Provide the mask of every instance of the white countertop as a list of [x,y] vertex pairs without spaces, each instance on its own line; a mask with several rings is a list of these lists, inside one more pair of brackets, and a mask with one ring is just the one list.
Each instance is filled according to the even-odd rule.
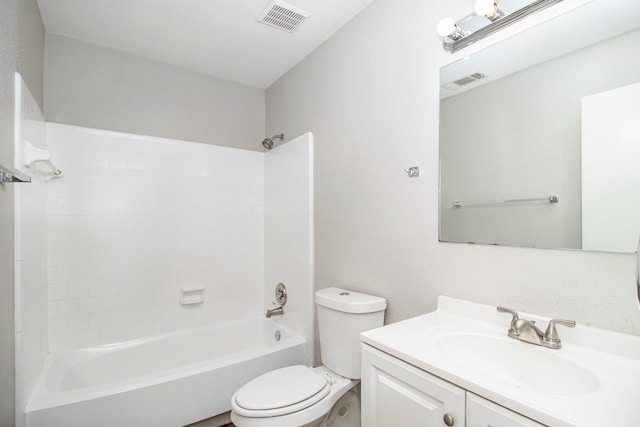
[[[361,338],[363,342],[450,382],[537,421],[554,427],[577,426],[581,427],[628,426],[640,426],[640,337],[579,325],[572,329],[557,326],[563,349],[555,350],[506,338],[512,316],[496,312],[496,307],[440,296],[437,311],[363,333]],[[494,337],[499,340],[503,337],[517,345],[527,346],[516,350],[530,352],[539,360],[562,358],[594,375],[584,375],[585,389],[576,391],[575,384],[572,392],[555,394],[527,387],[510,380],[493,366],[484,371],[480,365],[484,363],[473,354],[459,354],[454,358],[440,347],[439,339],[454,334]],[[520,318],[537,321],[543,330],[549,319],[519,311]],[[528,369],[525,360],[521,369]]]

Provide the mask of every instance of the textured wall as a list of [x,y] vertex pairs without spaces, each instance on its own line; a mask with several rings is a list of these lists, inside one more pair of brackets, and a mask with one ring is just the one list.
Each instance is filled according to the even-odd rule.
[[205,143],[262,151],[261,141],[264,137],[265,104],[263,90],[171,66],[118,51],[47,33],[46,44],[45,104],[44,110],[46,121]]
[[[315,147],[315,287],[340,286],[388,298],[387,322],[393,322],[436,309],[437,295],[443,294],[488,304],[509,306],[543,315],[574,319],[581,323],[640,335],[640,314],[635,297],[633,255],[438,243],[438,132],[439,66],[453,57],[444,53],[435,30],[438,20],[444,16],[462,17],[471,11],[473,2],[460,0],[434,3],[415,0],[375,0],[373,4],[267,90],[267,134],[282,130],[291,134],[313,131]],[[409,179],[403,169],[417,165],[422,169],[421,177]]]
[[[0,186],[0,373],[0,426],[7,427],[14,425],[14,383],[15,379],[14,366],[14,251],[13,189],[10,185]],[[13,131],[14,73],[16,69],[17,49],[17,0],[2,0],[1,4],[0,27],[0,162],[13,164]]]
[[[18,71],[22,73],[36,100],[41,103],[42,97],[44,30],[35,0],[0,0],[0,7],[0,92],[0,162],[11,166],[13,162],[14,104],[14,72]],[[14,335],[14,218],[13,188],[9,185],[0,187],[0,391],[0,426],[15,426],[14,414]]]

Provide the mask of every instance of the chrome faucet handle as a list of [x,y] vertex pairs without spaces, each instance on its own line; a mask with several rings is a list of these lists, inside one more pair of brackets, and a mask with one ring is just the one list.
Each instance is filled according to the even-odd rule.
[[572,320],[555,319],[551,319],[548,325],[542,340],[544,346],[555,349],[561,348],[561,344],[556,327],[557,324],[572,328],[576,326],[576,322]]
[[508,333],[509,336],[517,336],[519,333],[517,326],[517,323],[519,319],[518,313],[513,309],[507,308],[502,306],[498,306],[497,309],[498,312],[508,313],[512,315],[512,319],[510,325],[510,327]]
[[558,324],[568,327],[572,328],[576,326],[576,322],[571,320],[555,319],[551,319],[546,330],[545,334],[545,338],[551,340],[555,340],[559,339],[557,331],[555,326]]
[[497,306],[497,311],[500,312],[508,313],[512,314],[513,317],[512,322],[518,319],[518,314],[514,309],[508,308],[501,306]]

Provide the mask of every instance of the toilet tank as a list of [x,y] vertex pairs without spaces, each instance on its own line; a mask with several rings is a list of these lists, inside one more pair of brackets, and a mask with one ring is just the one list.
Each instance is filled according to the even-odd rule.
[[315,301],[317,308],[321,358],[323,365],[338,374],[351,379],[359,379],[361,375],[360,370],[360,333],[372,329],[383,326],[384,314],[386,307],[386,299],[352,291],[332,287],[315,292]]

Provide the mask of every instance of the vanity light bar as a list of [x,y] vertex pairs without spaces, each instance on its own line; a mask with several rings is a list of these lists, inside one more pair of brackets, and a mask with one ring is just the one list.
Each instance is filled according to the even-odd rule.
[[[443,36],[443,46],[444,50],[449,52],[454,53],[480,40],[501,30],[506,27],[519,21],[534,13],[547,8],[564,0],[537,0],[529,4],[514,12],[494,20],[489,24],[482,28],[474,32],[470,32],[462,37],[459,36],[454,38],[447,36]],[[454,27],[459,28],[460,24],[469,19],[469,16],[456,23]],[[475,16],[473,13],[471,16]]]

